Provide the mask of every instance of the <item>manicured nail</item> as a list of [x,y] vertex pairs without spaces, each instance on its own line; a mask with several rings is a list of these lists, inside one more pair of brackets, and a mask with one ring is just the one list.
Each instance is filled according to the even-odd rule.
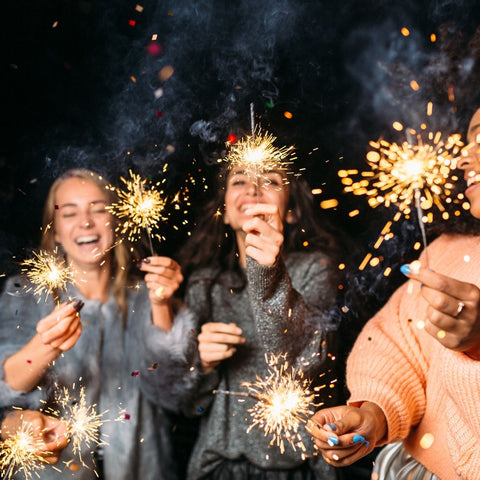
[[336,461],[340,460],[339,459],[338,455],[334,454],[333,453],[332,458]]
[[365,441],[365,438],[363,436],[356,434],[353,438],[353,442],[354,444],[359,443]]
[[151,260],[149,258],[145,258],[141,261],[144,263],[148,263],[147,264],[151,263]]
[[84,306],[84,302],[81,300],[76,300],[72,305],[75,311],[80,312],[80,311],[83,307]]
[[401,273],[405,275],[409,275],[411,272],[411,270],[410,265],[406,264],[405,264],[400,267],[400,269]]
[[336,425],[329,423],[325,424],[333,431],[336,431],[337,429]]
[[335,436],[329,436],[328,439],[327,443],[331,446],[334,446],[338,445],[338,438]]
[[366,448],[367,447],[370,445],[370,444],[368,440],[366,440],[364,444]]

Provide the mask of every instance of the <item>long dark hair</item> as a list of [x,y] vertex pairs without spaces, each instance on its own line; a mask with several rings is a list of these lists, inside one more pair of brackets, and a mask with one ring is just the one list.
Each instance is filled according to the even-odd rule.
[[[240,266],[235,234],[229,225],[225,224],[223,220],[228,165],[223,162],[216,177],[215,195],[206,204],[195,227],[191,236],[179,252],[179,261],[182,266],[182,272],[187,280],[193,271],[204,268],[213,268],[221,272],[228,271],[243,274]],[[284,236],[283,253],[290,253],[296,251],[322,251],[329,257],[330,276],[332,283],[337,283],[338,271],[337,266],[342,254],[341,244],[345,239],[340,230],[332,225],[328,219],[316,205],[308,183],[300,176],[289,172],[288,177],[289,196],[288,207],[296,221],[292,224],[284,223]]]

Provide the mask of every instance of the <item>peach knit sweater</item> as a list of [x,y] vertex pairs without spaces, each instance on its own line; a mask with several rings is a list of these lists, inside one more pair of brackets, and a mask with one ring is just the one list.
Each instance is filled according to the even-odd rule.
[[[366,401],[376,402],[383,410],[388,421],[388,435],[381,443],[403,440],[406,448],[417,460],[443,480],[480,480],[480,361],[476,361],[461,353],[447,349],[422,329],[427,305],[420,293],[420,284],[416,281],[407,281],[393,295],[387,303],[366,325],[358,338],[348,359],[347,368],[347,383],[351,393],[350,404]],[[480,237],[453,235],[442,235],[428,247],[430,268],[440,273],[480,286]],[[426,266],[425,251],[420,258],[422,266]]]

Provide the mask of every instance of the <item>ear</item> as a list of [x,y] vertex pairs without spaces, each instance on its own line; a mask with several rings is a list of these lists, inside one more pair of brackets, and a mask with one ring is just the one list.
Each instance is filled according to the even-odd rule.
[[286,212],[285,221],[288,224],[293,224],[297,223],[297,219],[295,213],[290,209]]

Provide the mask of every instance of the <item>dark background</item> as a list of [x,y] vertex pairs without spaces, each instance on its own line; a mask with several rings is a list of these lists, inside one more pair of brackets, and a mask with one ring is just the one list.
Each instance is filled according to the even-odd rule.
[[[278,137],[278,146],[294,144],[297,150],[297,166],[306,168],[305,176],[313,187],[322,189],[317,201],[338,198],[339,206],[325,213],[356,242],[369,249],[392,212],[383,208],[371,209],[364,198],[343,193],[336,171],[342,168],[366,169],[365,158],[369,140],[403,141],[405,132],[398,133],[391,127],[394,120],[416,129],[425,121],[429,130],[464,134],[470,116],[480,104],[480,14],[477,1],[349,0],[343,2],[298,0],[186,1],[69,0],[17,1],[2,5],[3,54],[1,82],[0,207],[0,273],[11,273],[29,249],[39,245],[41,208],[48,187],[57,175],[71,166],[89,167],[106,175],[114,183],[131,168],[134,172],[154,178],[167,177],[167,188],[176,191],[190,174],[197,182],[191,189],[188,217],[195,218],[196,208],[208,195],[211,166],[225,153],[225,141],[229,133],[250,129],[250,103],[254,103],[256,122]],[[397,236],[380,251],[382,266],[359,274],[359,283],[372,285],[373,310],[400,280],[394,275],[385,280],[382,267],[409,259],[413,242],[421,239],[415,218],[397,225]],[[172,255],[193,223],[176,230],[182,219],[174,219],[162,229],[166,239],[156,250]],[[167,79],[158,77],[164,67],[172,67],[174,73]],[[426,105],[430,101],[434,104],[433,116],[426,117]],[[347,212],[358,207],[360,214],[351,219]],[[414,79],[421,87],[415,91],[409,84]],[[401,27],[407,27],[411,35],[402,36]],[[168,166],[166,174],[161,173],[165,162]],[[291,111],[291,120],[283,115]]]

